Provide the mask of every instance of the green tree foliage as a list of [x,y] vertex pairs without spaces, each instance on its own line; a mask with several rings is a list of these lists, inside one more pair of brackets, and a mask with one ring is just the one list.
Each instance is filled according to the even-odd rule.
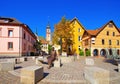
[[79,55],[82,56],[84,56],[84,52],[81,48],[79,51]]
[[41,41],[38,41],[38,39],[34,45],[34,47],[36,50],[37,51],[41,50],[41,44],[42,46]]
[[[68,20],[64,17],[62,17],[61,21],[54,26],[55,30],[54,28],[53,38],[52,36],[53,39],[52,40],[53,44],[59,44],[60,42],[59,43],[60,39],[61,37],[62,39],[62,48],[63,50],[67,50],[68,46],[72,44],[74,42],[70,39],[73,37],[73,29],[70,25],[70,21]],[[63,46],[64,44],[64,48]]]
[[90,49],[86,50],[86,56],[90,56],[91,54]]
[[52,49],[52,45],[48,45],[48,49],[49,55]]

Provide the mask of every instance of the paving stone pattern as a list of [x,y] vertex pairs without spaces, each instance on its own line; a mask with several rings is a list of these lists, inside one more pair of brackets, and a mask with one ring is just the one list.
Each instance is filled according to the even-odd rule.
[[[38,84],[89,84],[89,82],[84,79],[84,67],[89,65],[85,65],[85,57],[80,57],[80,59],[70,63],[64,63],[60,68],[54,67],[50,68],[52,69],[47,69],[48,64],[47,66],[46,62],[44,65],[43,63],[44,71],[44,77],[40,82],[39,80]],[[30,60],[24,62],[19,64],[16,64],[15,67],[16,67],[14,71],[4,72],[0,72],[0,84],[20,84],[20,70],[21,68],[33,65],[35,65],[35,60],[30,59]],[[120,72],[117,72],[117,66],[111,63],[107,62],[106,62],[104,58],[94,58],[95,60],[95,65],[92,66],[96,66],[102,68],[103,68],[110,71],[110,84],[120,84]]]

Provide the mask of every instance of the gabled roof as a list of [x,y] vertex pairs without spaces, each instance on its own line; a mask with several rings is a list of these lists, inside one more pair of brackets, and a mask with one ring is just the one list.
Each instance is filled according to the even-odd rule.
[[69,22],[71,23],[75,21],[77,21],[80,26],[85,30],[84,26],[81,24],[79,20],[75,17],[76,18],[74,18]]
[[31,35],[35,38],[36,38],[35,34],[33,33],[29,26],[23,23],[21,23],[21,22],[14,18],[1,17],[0,18],[0,25],[4,25],[17,26],[21,26],[29,32],[30,32]]
[[4,23],[8,24],[6,23],[15,24],[23,24],[14,18],[1,17],[0,18],[0,23]]
[[120,34],[120,29],[117,28],[117,27],[112,20],[110,21],[106,24],[100,28],[99,28],[95,30],[86,30],[86,32],[90,34],[92,36],[97,36],[109,23],[113,23],[113,24]]

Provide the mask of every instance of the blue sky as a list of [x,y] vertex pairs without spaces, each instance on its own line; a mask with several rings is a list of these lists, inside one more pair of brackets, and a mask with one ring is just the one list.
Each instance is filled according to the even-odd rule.
[[72,18],[77,17],[83,26],[87,29],[94,29],[98,28],[102,26],[106,23],[111,20],[113,20],[117,26],[118,27],[120,28],[120,0],[1,0],[0,3],[0,16],[9,17],[13,17],[26,24],[29,25],[33,32],[35,32],[37,27],[38,33],[38,35],[45,37],[46,36],[45,31],[46,33],[46,26],[48,22],[49,19],[52,30],[53,32],[54,26],[54,25],[58,23],[64,15],[68,20],[74,19]]

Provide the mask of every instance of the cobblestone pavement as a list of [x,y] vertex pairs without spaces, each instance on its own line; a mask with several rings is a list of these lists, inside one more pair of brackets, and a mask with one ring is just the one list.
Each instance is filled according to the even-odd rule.
[[[80,60],[76,60],[76,61],[70,63],[66,63],[64,64],[59,68],[52,67],[51,69],[47,69],[48,64],[43,64],[44,70],[44,78],[39,82],[37,83],[40,84],[89,84],[84,78],[84,73],[83,75],[85,64],[85,57],[80,57]],[[0,84],[20,84],[20,70],[21,68],[33,65],[35,65],[35,60],[28,60],[30,61],[26,61],[22,63],[18,64],[15,65],[16,69],[14,71],[4,72],[0,72]],[[93,66],[97,66],[105,69],[110,71],[110,84],[119,84],[120,82],[120,73],[116,71],[117,67],[117,66],[111,63],[106,62],[103,58],[95,58],[95,65]]]

